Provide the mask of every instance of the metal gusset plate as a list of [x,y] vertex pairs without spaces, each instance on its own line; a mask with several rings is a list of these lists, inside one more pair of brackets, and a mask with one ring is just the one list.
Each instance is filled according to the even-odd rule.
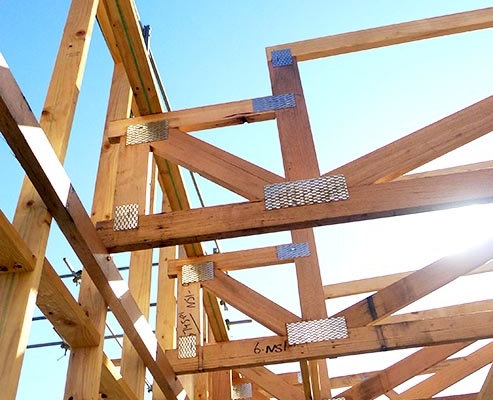
[[283,245],[276,246],[277,251],[277,255],[279,260],[299,258],[300,257],[305,257],[310,256],[310,249],[308,243],[304,242],[305,243],[295,243]]
[[182,265],[182,286],[190,283],[205,281],[214,279],[214,264],[211,260],[210,262]]
[[252,99],[252,106],[254,112],[260,112],[290,108],[296,107],[296,99],[294,93],[290,93],[286,94]]
[[148,123],[131,125],[127,127],[126,142],[127,145],[131,145],[144,143],[161,140],[164,140],[168,138],[169,125],[167,120],[161,120],[163,121],[150,122]]
[[288,323],[286,324],[288,343],[290,345],[304,344],[323,341],[348,338],[348,331],[345,317],[336,317],[331,318]]
[[134,229],[138,227],[138,216],[139,208],[138,204],[125,204],[127,205],[116,206],[114,216],[114,223],[113,230],[116,231],[127,230]]
[[293,59],[292,54],[290,49],[282,49],[280,50],[273,50],[271,53],[272,64],[274,67],[278,67],[292,65],[293,63]]
[[334,175],[324,177],[302,180],[279,183],[264,186],[265,209],[269,210],[286,208],[290,207],[324,203],[335,201],[347,200],[349,197],[346,181],[344,175]]
[[178,358],[180,359],[189,358],[193,358],[197,357],[197,337],[194,335],[190,335],[188,336],[184,336],[178,337]]
[[252,393],[252,384],[250,383],[241,383],[243,384],[233,385],[232,388],[231,398],[232,400],[243,399],[252,398],[253,394]]

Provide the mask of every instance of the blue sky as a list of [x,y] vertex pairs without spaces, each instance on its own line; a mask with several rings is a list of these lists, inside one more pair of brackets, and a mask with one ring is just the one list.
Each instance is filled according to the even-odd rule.
[[[151,47],[173,107],[179,109],[270,95],[270,85],[265,56],[265,46],[492,6],[492,1],[409,0],[345,1],[271,1],[229,2],[136,0],[141,20],[152,27]],[[492,91],[493,54],[490,50],[493,32],[480,31],[312,61],[299,64],[321,169],[325,172],[490,95]],[[316,229],[324,284],[419,268],[454,249],[468,238],[473,242],[488,234],[488,222],[493,216],[491,206],[470,208],[459,213],[449,211]],[[10,66],[35,114],[40,115],[70,1],[0,0],[0,49]],[[86,207],[90,209],[112,69],[111,60],[96,26],[94,33],[67,158],[66,168]],[[282,175],[283,173],[275,122],[271,122],[200,132],[196,136]],[[43,392],[47,398],[61,398],[68,356],[56,361],[64,353],[60,348],[28,350],[18,396],[22,400]],[[238,272],[237,277],[296,313],[299,309],[292,265],[262,270],[264,279],[258,280],[258,274]],[[23,174],[2,137],[0,141],[0,208],[10,219],[13,214]],[[433,163],[428,169],[491,159],[493,141],[490,135]],[[46,254],[59,273],[68,273],[61,259],[67,256],[77,269],[81,266],[55,228]],[[225,240],[220,244],[223,251],[289,242],[287,233],[237,240]],[[226,203],[242,199],[198,178],[207,205]],[[47,322],[34,322],[30,343],[59,340]],[[253,325],[231,330],[232,338],[264,334],[264,330]],[[352,361],[330,360],[329,371],[339,376]],[[434,304],[450,299],[455,286],[428,301]],[[329,313],[342,308],[346,303],[336,301],[328,303]],[[461,289],[464,302],[473,291]],[[486,295],[484,291],[474,290],[475,299]],[[227,318],[242,319],[233,310]],[[115,348],[107,348],[111,356],[118,356]],[[192,203],[197,206],[196,197],[190,188]],[[472,391],[478,384],[465,383]]]

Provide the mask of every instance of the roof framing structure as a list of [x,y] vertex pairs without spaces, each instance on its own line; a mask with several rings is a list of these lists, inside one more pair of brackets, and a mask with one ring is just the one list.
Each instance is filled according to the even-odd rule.
[[[297,64],[314,59],[493,27],[493,8],[484,9],[279,45],[265,49],[273,95],[176,111],[166,110],[160,97],[158,82],[133,0],[73,0],[40,121],[33,115],[5,60],[0,56],[0,130],[27,175],[13,222],[0,213],[0,361],[0,386],[6,400],[15,399],[33,310],[36,304],[72,349],[64,393],[66,399],[144,399],[146,370],[153,376],[153,399],[227,400],[240,398],[292,400],[311,399],[372,400],[384,395],[391,399],[426,400],[493,361],[493,347],[489,343],[466,357],[456,354],[476,341],[493,338],[493,306],[490,300],[402,314],[395,313],[462,276],[492,271],[493,247],[491,240],[459,254],[444,257],[417,271],[323,286],[313,228],[443,209],[493,201],[493,162],[485,162],[422,173],[410,171],[493,131],[492,95],[332,171],[320,171]],[[97,19],[115,63],[93,206],[87,213],[63,166],[92,30]],[[276,119],[284,168],[284,177],[192,136],[189,132]],[[297,315],[227,274],[231,271],[294,263],[302,314]],[[73,298],[44,255],[53,217],[85,268],[78,302]],[[178,166],[194,171],[244,198],[244,202],[192,209]],[[325,359],[410,348],[416,351],[383,370],[340,376],[329,370]],[[292,243],[206,255],[201,242],[291,230]],[[272,331],[270,336],[230,340],[218,298]],[[120,364],[103,354],[104,328],[108,307],[117,319],[126,336]],[[326,299],[365,293],[370,295],[334,315],[327,315]],[[493,367],[479,392],[440,398],[444,400],[487,400],[493,393]],[[112,255],[123,251],[131,254],[128,282],[120,273]],[[265,366],[297,361],[300,374],[276,374]],[[157,317],[155,323],[149,324],[150,285],[158,285]],[[151,280],[152,249],[160,248],[158,280]],[[423,373],[432,376],[404,391],[395,391],[398,386]],[[152,212],[157,191],[162,196],[161,213]],[[244,387],[251,389],[248,395],[237,393]]]

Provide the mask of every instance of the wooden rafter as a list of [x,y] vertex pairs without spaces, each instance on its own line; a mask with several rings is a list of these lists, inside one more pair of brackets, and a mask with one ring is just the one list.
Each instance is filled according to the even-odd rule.
[[385,182],[390,181],[443,155],[480,137],[493,131],[493,117],[490,111],[493,107],[493,95],[468,107],[368,154],[328,173],[333,174],[341,173],[345,175],[349,185],[358,185]]

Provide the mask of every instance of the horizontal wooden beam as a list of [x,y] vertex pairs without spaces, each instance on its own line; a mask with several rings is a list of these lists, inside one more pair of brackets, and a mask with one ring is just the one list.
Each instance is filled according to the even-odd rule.
[[296,57],[298,61],[304,61],[376,48],[458,33],[493,27],[493,7],[478,10],[396,24],[375,28],[340,34],[268,47],[266,51],[268,60],[272,59],[272,50],[291,49],[291,54]]
[[348,329],[348,338],[288,346],[286,337],[269,337],[232,341],[226,343],[206,345],[198,350],[200,358],[179,359],[176,350],[170,350],[166,353],[174,370],[178,374],[205,372],[215,370],[266,365],[304,360],[338,357],[342,356],[415,347],[431,346],[455,342],[476,340],[493,337],[493,312],[486,312],[452,318],[443,318],[384,325],[376,327],[371,326]]
[[[155,336],[129,291],[127,284],[120,274],[110,255],[98,235],[84,207],[43,131],[36,122],[35,118],[20,89],[17,85],[4,59],[0,55],[0,70],[4,86],[0,87],[0,130],[48,209],[56,221],[90,276],[154,378],[156,383],[169,399],[176,398],[183,390],[157,341]],[[3,90],[7,86],[9,90]]]
[[6,217],[0,209],[0,273],[25,272],[33,270],[36,260],[36,258],[17,231]]
[[376,185],[367,185],[349,188],[349,200],[272,210],[266,210],[263,202],[254,202],[212,207],[190,210],[185,213],[176,212],[139,217],[139,225],[137,229],[114,232],[113,221],[102,221],[97,224],[98,231],[106,247],[112,252],[118,252],[210,240],[305,228],[400,215],[441,209],[477,203],[484,203],[493,201],[493,170],[482,170],[448,175],[383,183]]
[[168,121],[168,128],[177,128],[185,132],[197,131],[241,124],[270,120],[275,119],[276,115],[274,110],[260,111],[254,111],[253,100],[242,100],[233,102],[167,112],[114,121],[109,123],[108,127],[109,131],[109,139],[111,143],[115,143],[119,142],[121,136],[126,135],[126,131],[129,126],[137,124],[145,124],[153,122]]
[[382,147],[328,173],[325,175],[340,174],[345,174],[349,186],[385,182],[392,180],[480,137],[489,133],[493,130],[493,116],[491,112],[493,108],[493,95],[476,103]]
[[215,268],[225,271],[231,271],[264,266],[279,265],[293,262],[294,258],[279,258],[278,253],[278,246],[270,246],[268,247],[228,252],[208,255],[200,257],[193,257],[181,258],[168,261],[168,276],[175,279],[181,273],[183,265],[210,262],[214,263]]
[[170,129],[167,140],[151,142],[151,150],[157,155],[193,171],[231,191],[249,200],[261,200],[264,196],[264,185],[283,182],[284,178],[232,154],[176,129]]

